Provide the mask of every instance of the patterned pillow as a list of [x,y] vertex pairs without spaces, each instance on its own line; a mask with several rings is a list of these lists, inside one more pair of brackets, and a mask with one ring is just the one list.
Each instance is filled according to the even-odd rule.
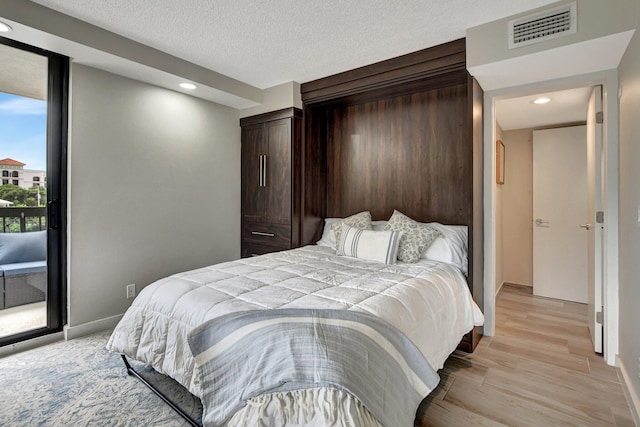
[[369,211],[365,211],[353,215],[343,219],[331,225],[331,227],[335,235],[336,239],[336,243],[337,245],[340,241],[342,226],[344,224],[351,226],[357,229],[366,230],[372,230],[371,216]]
[[421,257],[423,253],[441,233],[437,230],[427,225],[414,220],[394,209],[394,212],[388,223],[383,230],[404,231],[399,244],[398,259],[401,261],[411,263],[417,262]]
[[341,256],[348,256],[390,264],[395,264],[398,252],[398,246],[403,232],[399,231],[384,231],[362,230],[343,224],[341,231],[341,239],[337,245],[336,255]]

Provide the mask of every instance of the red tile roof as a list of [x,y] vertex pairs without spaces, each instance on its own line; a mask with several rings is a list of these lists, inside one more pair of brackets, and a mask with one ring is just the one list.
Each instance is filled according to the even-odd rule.
[[0,164],[10,165],[17,166],[25,166],[26,164],[20,162],[10,158],[6,158],[1,160],[0,159]]

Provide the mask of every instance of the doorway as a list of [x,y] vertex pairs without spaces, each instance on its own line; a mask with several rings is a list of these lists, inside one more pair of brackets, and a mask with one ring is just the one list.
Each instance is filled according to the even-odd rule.
[[602,280],[602,224],[597,223],[595,211],[602,209],[602,188],[597,183],[604,182],[603,169],[604,153],[595,149],[594,135],[599,132],[598,146],[602,147],[602,120],[596,125],[596,110],[602,116],[601,103],[595,111],[591,103],[600,95],[600,85],[590,86],[502,99],[496,102],[496,134],[505,150],[506,166],[503,180],[495,189],[495,235],[496,239],[495,286],[496,291],[504,282],[532,287],[533,294],[585,304],[589,303],[589,316],[595,352],[602,352],[602,321],[595,314],[601,314]]
[[60,331],[66,320],[65,246],[66,226],[66,154],[68,67],[68,58],[54,53],[0,37],[0,60],[3,65],[0,75],[0,120],[2,131],[0,138],[0,236],[0,347]]

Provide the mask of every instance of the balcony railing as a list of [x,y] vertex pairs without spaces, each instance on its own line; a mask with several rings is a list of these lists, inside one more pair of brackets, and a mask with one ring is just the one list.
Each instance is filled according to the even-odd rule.
[[45,230],[47,226],[47,209],[44,207],[5,207],[0,209],[0,233],[16,233],[38,231]]

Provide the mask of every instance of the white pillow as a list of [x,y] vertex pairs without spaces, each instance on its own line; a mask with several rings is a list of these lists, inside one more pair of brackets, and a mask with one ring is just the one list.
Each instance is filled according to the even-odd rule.
[[[317,241],[316,245],[321,246],[329,247],[335,250],[337,243],[335,238],[335,234],[330,226],[340,221],[345,218],[325,218],[323,232],[321,238]],[[371,221],[372,226],[374,231],[382,231],[386,225],[387,225],[388,221],[383,220],[379,221]]]
[[336,255],[341,256],[350,256],[362,259],[381,262],[388,264],[395,264],[397,256],[398,248],[402,232],[398,231],[383,231],[363,230],[344,224],[342,225],[340,241],[336,250]]
[[428,225],[440,231],[441,235],[433,241],[433,242],[422,255],[423,259],[443,262],[451,264],[459,268],[466,276],[468,273],[468,226],[459,226],[445,225],[438,223],[428,223]]
[[319,241],[315,244],[321,246],[329,247],[335,250],[336,246],[335,234],[330,226],[342,220],[342,218],[326,218],[324,221],[324,226],[322,235]]

